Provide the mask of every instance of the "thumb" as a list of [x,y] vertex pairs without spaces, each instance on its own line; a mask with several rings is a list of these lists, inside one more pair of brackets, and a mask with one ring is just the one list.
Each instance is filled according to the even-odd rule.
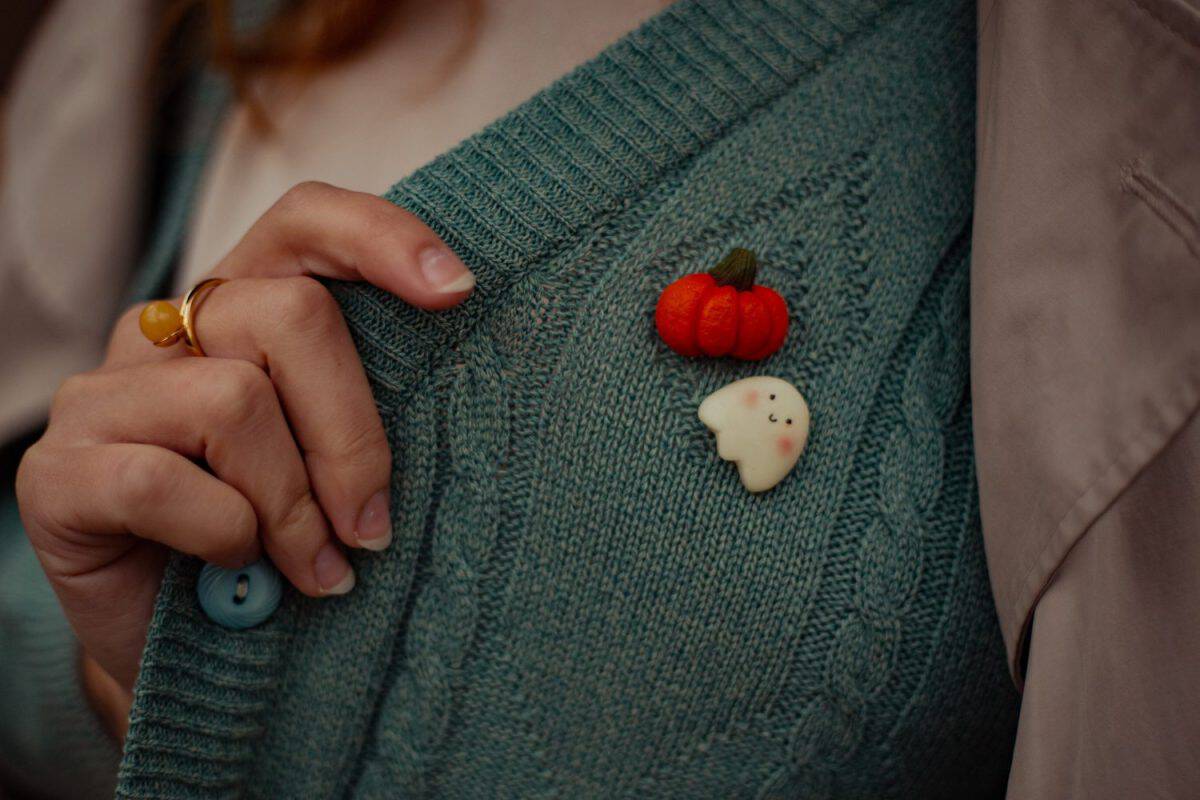
[[475,285],[475,276],[461,260],[430,228],[414,215],[375,195],[352,191],[317,182],[306,182],[293,187],[253,225],[244,237],[214,269],[212,275],[224,278],[314,276],[370,283],[422,309],[435,310],[449,308],[467,299]]

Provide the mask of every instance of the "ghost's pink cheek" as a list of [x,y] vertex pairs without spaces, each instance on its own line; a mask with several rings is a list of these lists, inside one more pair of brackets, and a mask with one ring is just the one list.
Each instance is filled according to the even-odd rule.
[[779,437],[776,443],[779,454],[783,456],[790,456],[794,450],[794,443],[792,439],[788,437]]
[[747,408],[752,408],[756,407],[759,401],[759,392],[756,390],[749,390],[744,394],[743,403]]

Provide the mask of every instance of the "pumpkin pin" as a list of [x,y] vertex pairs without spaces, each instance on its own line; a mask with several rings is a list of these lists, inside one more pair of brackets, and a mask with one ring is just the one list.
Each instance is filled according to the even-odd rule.
[[661,338],[671,349],[684,356],[732,357],[745,360],[760,360],[777,351],[785,340],[789,321],[787,304],[775,290],[755,284],[759,264],[754,252],[736,247],[708,272],[685,275],[667,286],[660,295],[655,312],[655,324]]

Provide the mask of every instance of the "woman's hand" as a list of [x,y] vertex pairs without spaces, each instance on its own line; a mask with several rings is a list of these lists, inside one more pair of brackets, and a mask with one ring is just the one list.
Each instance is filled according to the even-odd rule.
[[368,383],[337,304],[313,275],[368,281],[421,308],[442,310],[467,298],[475,279],[433,232],[412,215],[379,198],[319,184],[301,184],[275,204],[211,273],[228,280],[207,293],[194,323],[208,357],[189,357],[182,347],[156,348],[138,332],[138,307],[125,314],[115,328],[105,363],[97,370],[68,379],[55,397],[46,434],[26,453],[17,477],[17,495],[29,537],[87,654],[126,691],[133,686],[168,546],[233,569],[258,559],[263,551],[300,591],[314,597],[351,590],[355,579],[342,547],[383,549],[391,539],[388,499],[390,453]]

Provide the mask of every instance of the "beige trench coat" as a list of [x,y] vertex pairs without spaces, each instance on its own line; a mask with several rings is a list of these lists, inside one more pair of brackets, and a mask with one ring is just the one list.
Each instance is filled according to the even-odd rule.
[[972,284],[973,393],[983,521],[991,578],[1014,677],[1024,690],[1009,798],[1200,798],[1200,418],[1200,81],[1200,8],[1191,0],[982,0],[979,11],[978,155]]

